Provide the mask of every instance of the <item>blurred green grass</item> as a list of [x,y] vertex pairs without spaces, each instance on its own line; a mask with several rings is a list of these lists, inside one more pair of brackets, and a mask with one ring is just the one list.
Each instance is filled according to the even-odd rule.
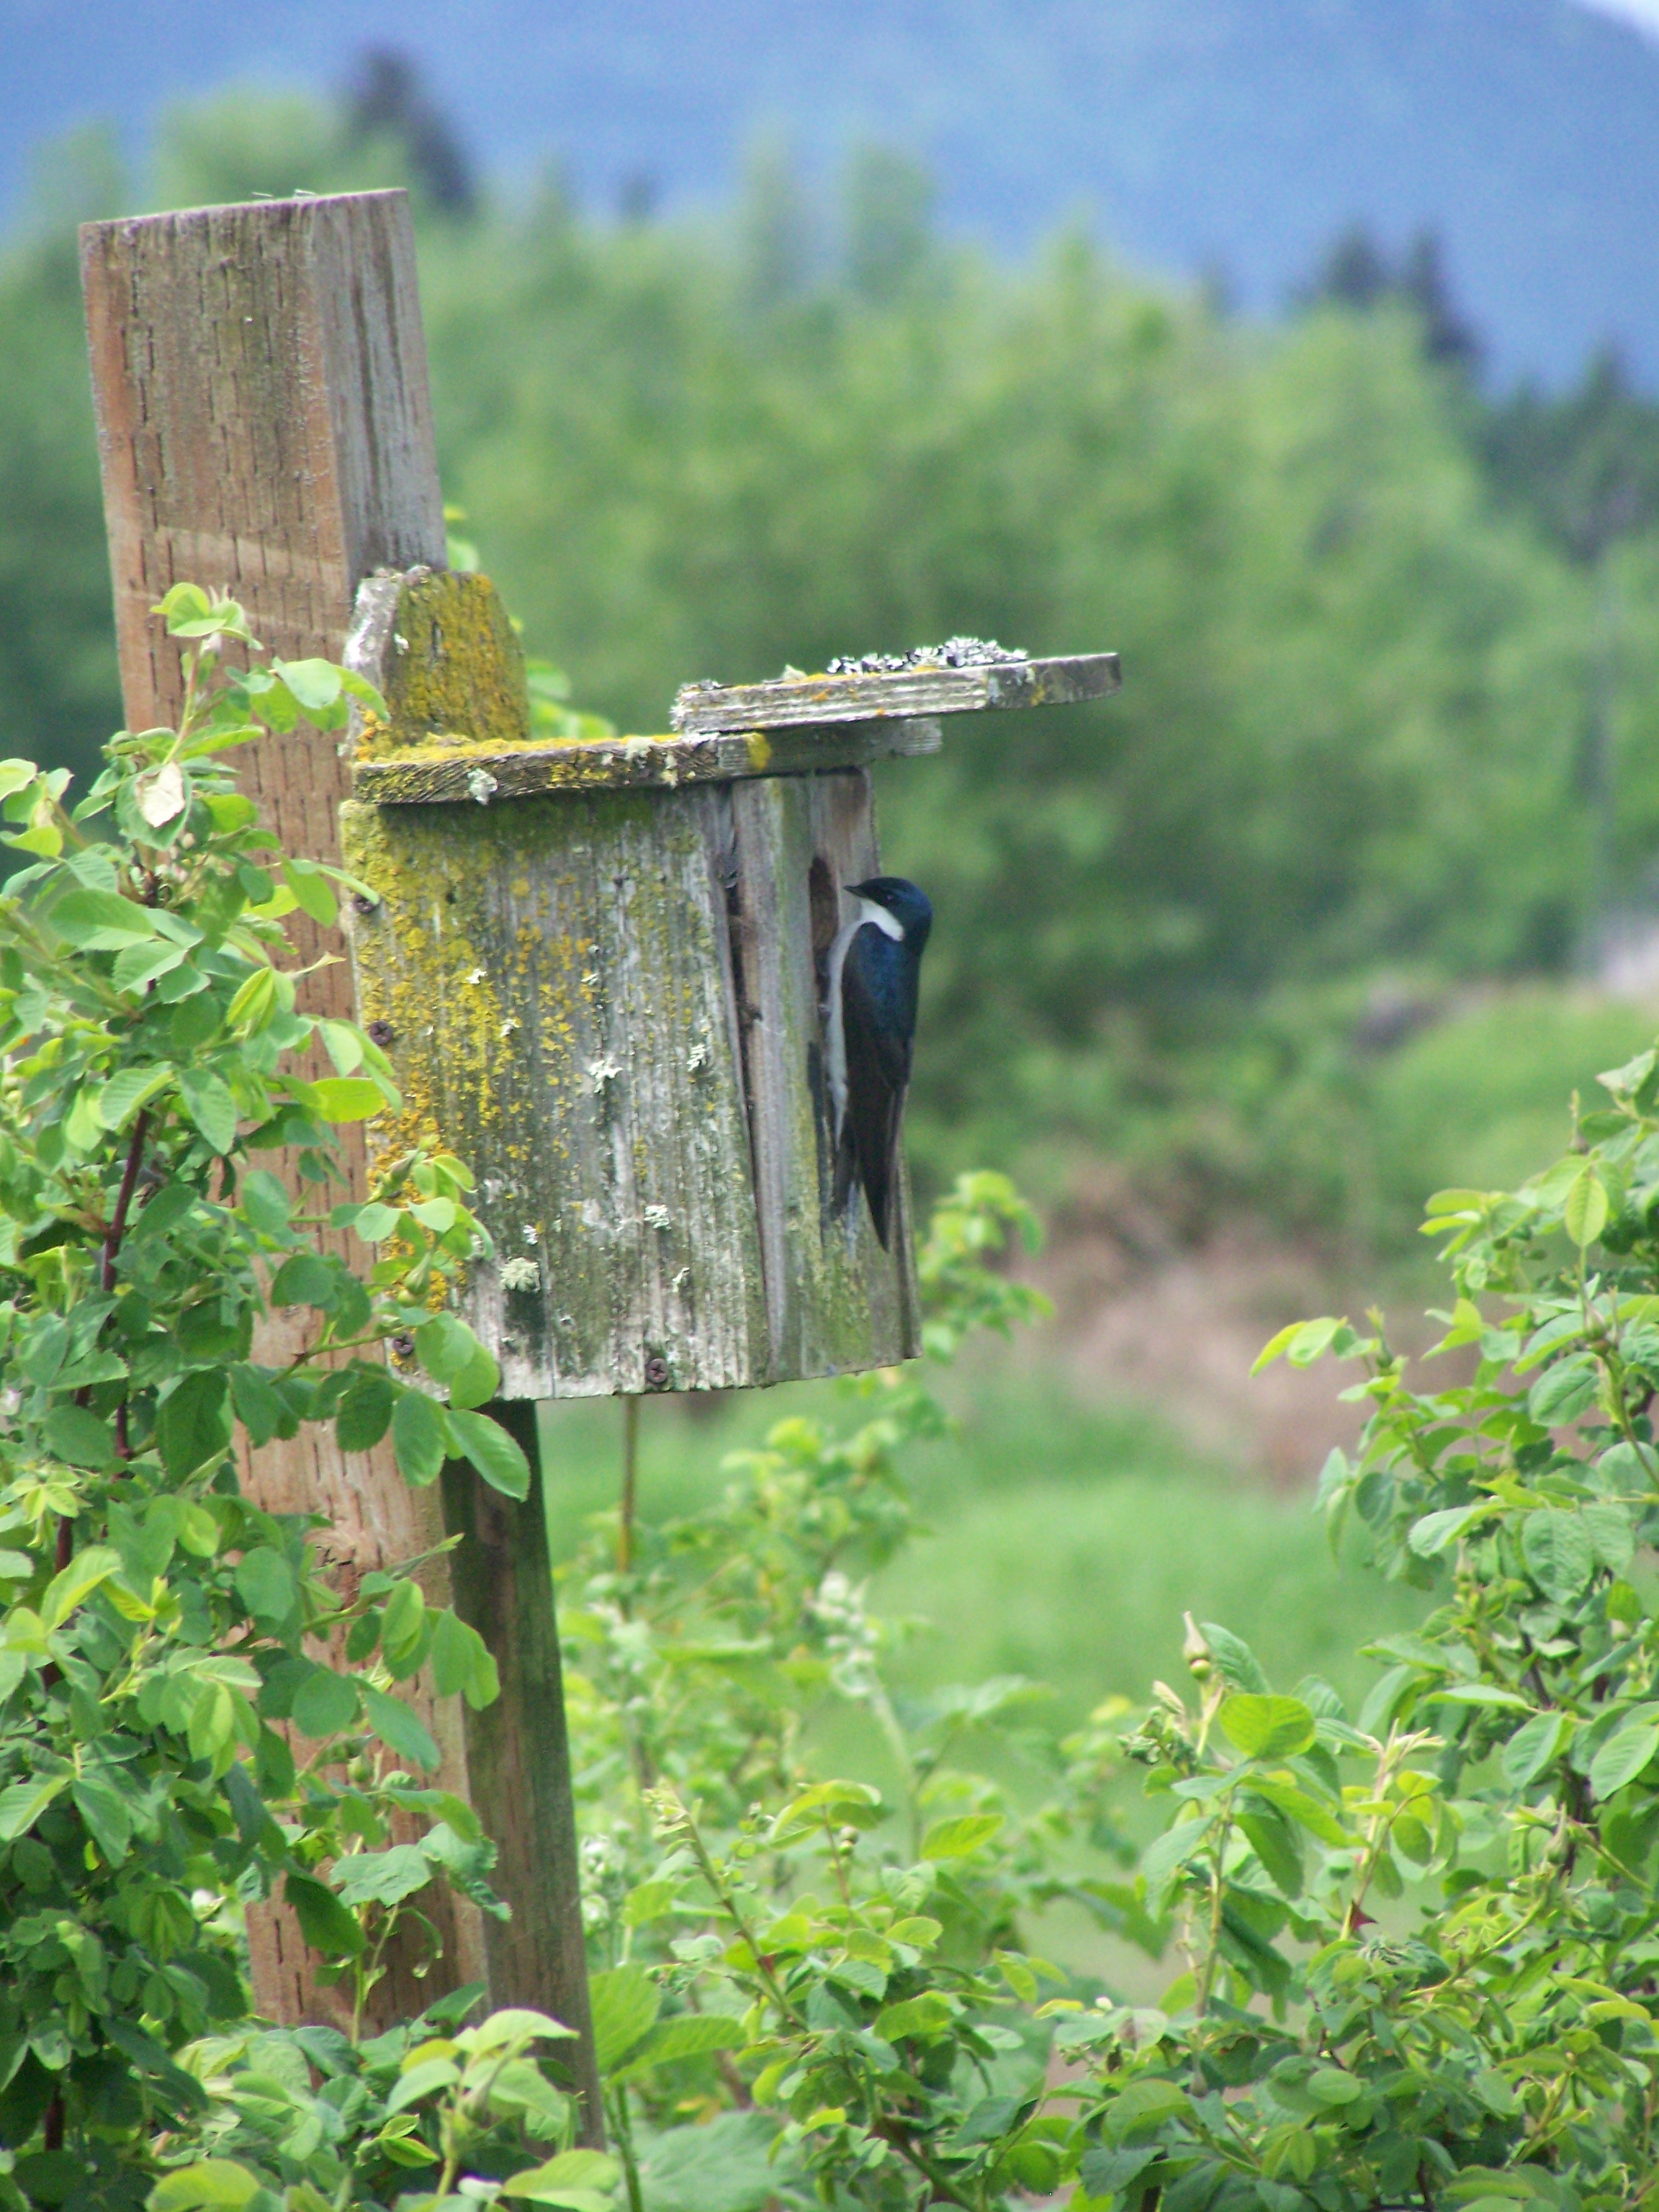
[[[895,1669],[900,1686],[917,1691],[1005,1674],[1022,1674],[1052,1686],[1054,1720],[1071,1723],[1113,1692],[1143,1702],[1155,1677],[1182,1681],[1182,1613],[1222,1622],[1253,1644],[1274,1681],[1289,1687],[1310,1671],[1324,1674],[1346,1694],[1362,1688],[1371,1670],[1354,1655],[1364,1638],[1419,1616],[1422,1600],[1371,1575],[1348,1548],[1336,1562],[1308,1496],[1270,1492],[1196,1455],[1156,1413],[1130,1407],[1104,1413],[1079,1404],[1059,1375],[1000,1363],[939,1377],[957,1421],[951,1437],[916,1446],[908,1462],[924,1530],[872,1579],[871,1609],[885,1620],[911,1622]],[[639,1510],[647,1520],[693,1510],[719,1496],[726,1455],[760,1441],[774,1422],[795,1413],[852,1426],[864,1410],[836,1384],[734,1395],[700,1417],[666,1400],[641,1408]],[[568,1557],[589,1515],[614,1510],[620,1468],[623,1412],[616,1404],[566,1404],[549,1409],[543,1436],[555,1557]]]
[[1429,1028],[1375,1064],[1367,1085],[1367,1136],[1378,1194],[1393,1224],[1413,1230],[1431,1191],[1449,1187],[1508,1189],[1549,1166],[1565,1150],[1571,1131],[1571,1097],[1577,1090],[1585,1112],[1608,1103],[1595,1079],[1654,1042],[1654,1012],[1580,988],[1539,984],[1507,990]]

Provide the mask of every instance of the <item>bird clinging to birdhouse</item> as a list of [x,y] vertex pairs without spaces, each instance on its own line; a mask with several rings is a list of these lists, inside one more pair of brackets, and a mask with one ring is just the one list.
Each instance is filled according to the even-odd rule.
[[864,1189],[878,1241],[889,1247],[891,1195],[896,1182],[900,1124],[912,1065],[921,960],[932,925],[932,904],[917,885],[900,878],[876,877],[847,887],[858,908],[833,940],[829,960],[825,1022],[828,1072],[836,1139],[834,1200],[837,1212],[847,1205],[856,1177]]

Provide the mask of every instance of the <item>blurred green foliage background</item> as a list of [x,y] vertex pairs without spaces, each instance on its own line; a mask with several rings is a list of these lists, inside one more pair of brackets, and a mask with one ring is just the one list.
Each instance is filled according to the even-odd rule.
[[1394,269],[1358,238],[1339,241],[1297,309],[1270,327],[1121,270],[1077,231],[1020,268],[998,264],[937,233],[925,174],[879,149],[854,161],[834,204],[815,203],[777,148],[759,144],[735,205],[696,221],[589,216],[550,180],[522,205],[436,188],[410,131],[319,100],[229,94],[163,122],[149,175],[126,179],[97,132],[46,150],[33,207],[0,258],[0,738],[7,749],[83,764],[118,714],[72,232],[76,217],[270,193],[408,182],[415,192],[444,483],[535,647],[569,670],[578,700],[631,729],[660,729],[675,686],[697,676],[738,680],[967,629],[1039,653],[1118,648],[1125,691],[1102,707],[954,725],[940,759],[884,770],[881,811],[890,863],[926,883],[938,907],[911,1140],[924,1179],[994,1159],[1060,1201],[1079,1158],[1110,1153],[1175,1217],[1241,1206],[1365,1252],[1402,1247],[1425,1188],[1482,1157],[1507,1176],[1521,1129],[1565,1131],[1560,1099],[1646,1031],[1644,1014],[1553,983],[1578,968],[1611,921],[1659,901],[1659,415],[1604,361],[1574,394],[1486,396],[1427,243]]

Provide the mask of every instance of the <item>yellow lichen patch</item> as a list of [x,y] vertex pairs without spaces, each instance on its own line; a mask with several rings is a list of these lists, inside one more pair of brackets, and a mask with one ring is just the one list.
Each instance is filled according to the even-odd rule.
[[380,681],[390,714],[390,727],[366,720],[360,739],[360,757],[386,757],[433,744],[452,749],[456,741],[447,733],[465,731],[464,744],[497,748],[523,744],[530,736],[529,709],[522,652],[496,588],[485,575],[432,571],[418,574],[403,586],[398,600]]

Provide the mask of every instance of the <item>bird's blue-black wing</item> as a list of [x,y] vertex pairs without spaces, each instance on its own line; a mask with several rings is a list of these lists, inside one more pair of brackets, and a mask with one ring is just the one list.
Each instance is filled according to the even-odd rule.
[[842,1000],[847,1064],[847,1093],[836,1174],[836,1204],[845,1203],[854,1172],[865,1189],[878,1240],[887,1249],[902,1105],[910,1073],[915,1013],[915,968],[900,946],[877,927],[867,924],[856,932],[848,949],[842,972]]

